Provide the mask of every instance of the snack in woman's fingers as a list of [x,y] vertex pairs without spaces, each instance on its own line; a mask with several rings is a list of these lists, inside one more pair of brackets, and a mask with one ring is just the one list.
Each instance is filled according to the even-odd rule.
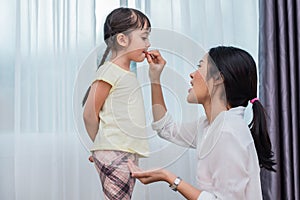
[[155,57],[155,56],[147,51],[144,51],[146,58],[149,54],[151,58],[154,59]]

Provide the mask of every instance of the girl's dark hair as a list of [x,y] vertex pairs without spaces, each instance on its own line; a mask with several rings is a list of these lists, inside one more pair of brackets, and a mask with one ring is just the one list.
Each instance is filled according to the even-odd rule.
[[[224,79],[224,83],[227,102],[231,108],[242,106],[246,107],[249,101],[257,97],[257,73],[255,61],[249,53],[244,50],[234,47],[229,47],[219,46],[209,50],[209,62],[214,64],[218,69]],[[274,154],[272,151],[272,147],[267,128],[266,121],[266,114],[262,104],[258,101],[253,102],[253,118],[249,126],[255,145],[259,161],[261,167],[273,171],[277,171],[272,167],[276,164],[273,158]]]
[[[139,28],[142,29],[146,27],[147,29],[151,29],[151,25],[150,21],[147,16],[140,11],[135,9],[129,8],[125,8],[121,7],[112,11],[106,18],[104,25],[104,40],[107,46],[100,63],[99,64],[97,68],[97,69],[102,65],[103,65],[111,49],[115,49],[114,50],[118,49],[118,47],[116,43],[116,37],[115,37],[118,33],[122,33],[127,35],[133,31]],[[89,87],[84,97],[82,103],[83,107],[87,99],[90,89],[90,87]]]

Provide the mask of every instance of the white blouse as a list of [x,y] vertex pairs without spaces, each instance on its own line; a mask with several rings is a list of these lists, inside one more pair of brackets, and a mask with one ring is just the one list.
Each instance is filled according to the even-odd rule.
[[260,180],[260,169],[257,155],[253,139],[250,130],[243,117],[245,109],[244,107],[237,107],[220,113],[210,125],[206,117],[202,117],[197,121],[190,123],[179,124],[174,122],[170,114],[168,112],[161,120],[152,123],[152,128],[157,131],[160,137],[179,145],[187,147],[196,148],[197,152],[197,175],[196,179],[200,190],[202,191],[197,200],[227,199],[234,200],[258,200],[262,199],[261,185]]

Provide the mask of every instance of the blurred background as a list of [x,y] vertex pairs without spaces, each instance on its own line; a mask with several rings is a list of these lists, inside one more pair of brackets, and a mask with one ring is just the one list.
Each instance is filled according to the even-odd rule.
[[[139,9],[149,17],[154,30],[165,30],[184,36],[199,46],[205,51],[214,46],[221,45],[233,45],[247,50],[258,63],[259,25],[258,0],[103,0],[0,0],[0,83],[0,200],[35,200],[39,199],[48,200],[89,200],[103,199],[99,178],[92,164],[88,162],[89,153],[88,149],[89,143],[87,135],[82,127],[80,102],[89,81],[88,71],[95,68],[97,56],[101,55],[103,40],[103,23],[108,13],[120,6]],[[165,51],[164,53],[168,61],[168,68],[171,79],[167,80],[171,89],[167,93],[166,102],[176,119],[184,121],[202,114],[201,107],[194,105],[186,105],[185,94],[176,94],[184,87],[188,87],[189,74],[197,63],[188,63],[177,55]],[[153,156],[147,159],[141,159],[141,165],[144,169],[162,165],[161,161],[168,160],[165,166],[195,186],[195,152],[170,145],[153,136],[151,141]],[[137,182],[132,199],[184,199],[169,189],[167,184],[161,183],[144,186]],[[148,123],[151,123],[150,94],[146,84],[144,89],[145,105]],[[139,80],[147,82],[145,63],[141,63],[135,70]],[[183,41],[172,41],[175,46]],[[155,42],[154,48],[159,48],[159,43]],[[191,115],[192,111],[196,112],[195,116]],[[199,61],[203,54],[199,53]]]

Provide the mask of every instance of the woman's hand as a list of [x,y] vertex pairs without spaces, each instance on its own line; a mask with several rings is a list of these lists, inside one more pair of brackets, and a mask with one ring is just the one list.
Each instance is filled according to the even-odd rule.
[[177,177],[166,170],[162,169],[160,169],[144,171],[137,166],[130,160],[129,159],[128,164],[129,169],[131,172],[131,176],[135,178],[140,179],[138,180],[144,184],[148,184],[156,182],[163,181],[170,183]]
[[[138,179],[144,184],[148,184],[161,181],[164,181],[170,184],[173,184],[175,179],[176,179],[176,175],[166,170],[162,169],[158,169],[154,170],[144,171],[138,167],[130,160],[128,162],[128,166],[130,171],[132,175],[131,176]],[[177,188],[178,191],[187,199],[194,200],[198,199],[199,196],[201,192],[200,190],[182,180],[179,184]]]
[[160,76],[163,69],[166,63],[166,62],[163,58],[158,50],[152,50],[148,52],[147,51],[146,57],[147,55],[147,60],[149,64],[149,75],[151,83],[159,83],[160,81]]

